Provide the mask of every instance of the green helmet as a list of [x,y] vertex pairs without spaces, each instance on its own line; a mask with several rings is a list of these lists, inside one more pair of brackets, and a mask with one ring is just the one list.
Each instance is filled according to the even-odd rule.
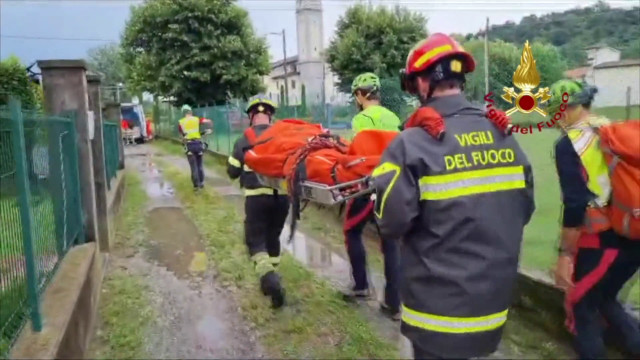
[[183,113],[187,112],[191,112],[192,110],[192,109],[189,105],[185,104],[184,104],[181,109],[181,110]]
[[360,89],[364,89],[370,92],[380,89],[381,85],[380,84],[380,80],[378,76],[371,72],[367,72],[359,75],[353,80],[351,87],[351,92],[355,93],[356,90]]
[[251,101],[250,101],[246,109],[246,113],[249,114],[253,112],[254,108],[257,108],[257,112],[261,112],[263,113],[267,112],[272,116],[275,112],[277,108],[275,103],[263,96],[259,95]]
[[[563,79],[554,83],[550,88],[551,98],[548,104],[548,112],[550,116],[554,116],[560,109],[561,104],[564,102],[569,106],[574,105],[582,105],[591,103],[594,97],[597,92],[597,88],[589,85],[583,82],[569,79]],[[568,97],[563,94],[567,93]]]

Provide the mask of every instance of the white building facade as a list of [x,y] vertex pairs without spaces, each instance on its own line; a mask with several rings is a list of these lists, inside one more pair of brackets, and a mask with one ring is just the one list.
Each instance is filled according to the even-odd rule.
[[[349,95],[340,92],[336,86],[338,79],[330,70],[324,59],[323,23],[322,6],[321,0],[296,0],[296,28],[298,55],[272,63],[272,72],[267,76],[263,77],[263,83],[266,89],[266,94],[274,101],[281,102],[286,90],[285,80],[288,84],[288,105],[300,105],[302,101],[302,89],[304,88],[307,105],[320,104],[346,104],[349,100]],[[286,80],[285,77],[285,64],[286,66]]]
[[597,108],[603,107],[620,106],[626,106],[627,102],[632,106],[640,106],[640,59],[630,59],[626,60],[607,62],[594,66],[592,73],[593,84],[598,87],[598,93],[594,100],[593,106]]
[[598,92],[592,105],[596,108],[616,106],[625,106],[629,104],[632,106],[640,106],[640,59],[630,59],[620,60],[621,54],[619,50],[605,45],[600,45],[586,48],[588,62],[586,67],[577,68],[565,72],[565,76],[584,81],[598,88]]

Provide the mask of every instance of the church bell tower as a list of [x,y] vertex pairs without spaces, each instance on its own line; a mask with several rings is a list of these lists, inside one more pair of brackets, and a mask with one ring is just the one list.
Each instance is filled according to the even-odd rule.
[[296,0],[297,41],[298,55],[298,69],[301,83],[305,85],[307,104],[320,104],[323,100],[326,102],[323,91],[324,85],[324,64],[323,53],[324,49],[323,36],[323,22],[322,5],[321,0]]

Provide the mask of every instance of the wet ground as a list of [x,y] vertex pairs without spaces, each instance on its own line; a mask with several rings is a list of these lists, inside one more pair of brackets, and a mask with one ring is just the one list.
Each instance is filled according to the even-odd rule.
[[[350,266],[344,254],[334,250],[328,239],[316,239],[297,231],[291,244],[288,243],[289,229],[286,225],[281,236],[283,249],[293,255],[300,263],[304,264],[315,273],[325,279],[339,290],[345,291],[351,286],[351,275]],[[548,357],[551,353],[555,357],[564,358],[571,357],[572,352],[567,344],[555,340],[546,335],[542,329],[530,328],[523,317],[517,314],[510,322],[512,331],[518,331],[510,335],[505,334],[504,339],[511,338],[501,343],[498,351],[489,358],[531,358]],[[399,331],[399,323],[391,321],[378,312],[379,303],[382,299],[384,286],[384,274],[377,272],[373,272],[370,268],[369,274],[375,297],[372,301],[364,302],[361,308],[379,331],[382,336],[398,344],[402,357],[411,358],[413,354],[410,343]],[[206,186],[213,188],[227,199],[242,209],[243,203],[243,197],[240,189],[229,181],[225,174],[217,173],[207,168],[205,179]],[[186,159],[158,152],[154,155],[188,173],[189,167]],[[551,347],[550,351],[541,351],[541,348]],[[532,345],[532,339],[539,340]]]
[[142,250],[128,256],[112,258],[112,267],[122,268],[141,276],[148,284],[152,292],[153,306],[159,316],[146,336],[146,348],[150,358],[181,358],[185,359],[224,358],[262,358],[265,354],[258,343],[256,333],[243,319],[233,301],[217,283],[215,271],[208,262],[204,245],[197,229],[191,220],[186,216],[169,183],[165,182],[161,173],[154,164],[148,146],[138,146],[127,149],[127,168],[137,170],[141,175],[144,187],[149,197],[147,214],[139,214],[146,217],[147,242]]

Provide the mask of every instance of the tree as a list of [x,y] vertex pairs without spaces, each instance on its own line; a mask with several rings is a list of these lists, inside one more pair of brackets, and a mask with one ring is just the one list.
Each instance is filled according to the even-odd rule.
[[[519,61],[521,52],[515,45],[501,41],[493,41],[489,43],[489,91],[494,93],[493,98],[496,99],[503,91],[503,87],[512,87],[512,78]],[[481,40],[472,40],[462,45],[466,50],[471,53],[476,62],[476,69],[472,74],[467,73],[465,91],[470,98],[477,101],[482,101],[486,93],[485,88],[484,63],[484,42]]]
[[404,67],[408,52],[419,41],[427,37],[426,24],[426,19],[421,15],[398,6],[393,9],[382,7],[371,9],[363,5],[357,5],[348,9],[344,15],[338,20],[336,33],[327,50],[327,59],[332,71],[340,77],[339,87],[342,91],[349,92],[351,83],[356,76],[364,72],[374,72],[381,78],[397,76],[399,70]]
[[381,104],[393,112],[402,119],[408,115],[408,110],[410,110],[407,105],[407,101],[408,95],[402,91],[400,84],[397,77],[387,78],[381,80]]
[[[561,52],[567,59],[569,66],[574,67],[583,66],[586,59],[584,52],[585,47],[600,43],[605,43],[610,46],[623,50],[628,49],[623,56],[633,57],[633,42],[640,38],[640,26],[638,26],[640,7],[636,6],[626,8],[612,7],[602,0],[596,4],[589,7],[571,9],[563,12],[557,12],[543,15],[539,17],[534,15],[524,17],[517,25],[509,22],[499,25],[493,25],[490,30],[490,40],[500,39],[512,43],[520,47],[526,40],[533,41],[537,39],[543,42],[548,42],[561,47]],[[477,32],[475,37],[480,36],[483,32]]]
[[629,58],[636,59],[640,58],[640,38],[633,40],[629,45],[629,46],[622,51],[622,58]]
[[125,82],[125,69],[120,46],[117,44],[108,44],[106,45],[93,48],[88,51],[88,59],[87,63],[90,70],[104,74],[104,76],[102,83],[105,85],[114,85]]
[[[493,93],[494,100],[503,94],[503,87],[513,87],[513,75],[520,62],[523,45],[517,47],[513,44],[498,40],[489,43],[489,91]],[[536,68],[540,75],[540,87],[547,87],[562,77],[564,72],[567,68],[567,62],[556,47],[545,43],[533,42],[531,46],[533,56],[536,61]],[[467,75],[466,92],[470,99],[482,101],[485,95],[484,62],[484,42],[480,40],[472,40],[464,44],[464,48],[471,53],[476,61],[476,70],[472,73]]]
[[[536,61],[536,68],[540,75],[540,87],[550,87],[554,82],[563,78],[565,72],[568,68],[567,62],[560,52],[558,48],[548,43],[536,42],[531,44],[531,48],[533,56]],[[522,51],[522,47],[520,47],[520,52]]]
[[26,69],[17,57],[12,55],[0,62],[0,105],[7,105],[10,96],[15,96],[20,100],[23,107],[28,108],[39,108],[42,103],[42,92],[39,84],[33,82],[29,76]]
[[178,103],[223,103],[230,97],[248,98],[263,90],[261,77],[270,72],[269,57],[265,39],[255,36],[247,12],[232,0],[152,0],[133,8],[122,39],[123,56],[127,80],[137,90],[146,90],[160,95],[175,97]]

